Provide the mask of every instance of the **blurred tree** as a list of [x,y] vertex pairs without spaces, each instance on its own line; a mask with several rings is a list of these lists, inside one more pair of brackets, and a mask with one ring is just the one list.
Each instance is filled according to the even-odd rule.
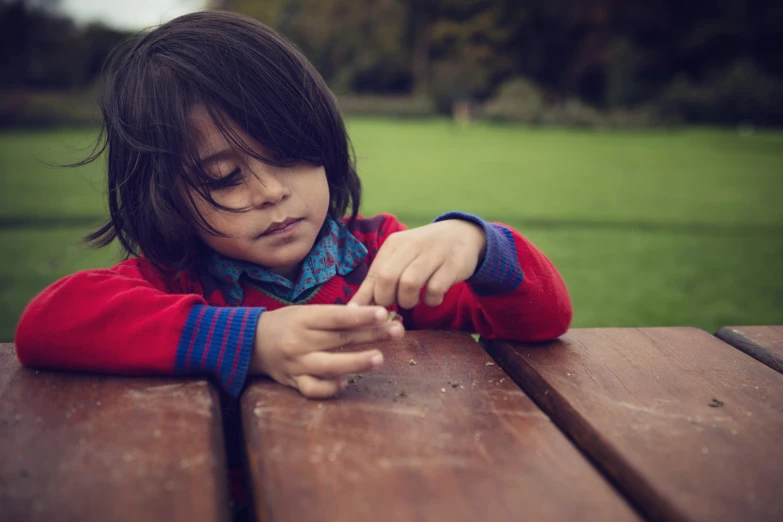
[[58,11],[59,0],[0,0],[0,87],[30,87],[46,89],[77,89],[86,87],[95,81],[103,63],[110,52],[128,34],[97,25],[80,28],[69,18]]
[[511,33],[503,19],[503,12],[499,3],[482,0],[439,0],[439,9],[430,26],[432,65],[431,91],[442,108],[449,107],[454,100],[480,98],[487,96],[497,84],[499,78],[507,76],[512,72],[513,63],[506,48]]
[[[506,81],[529,80],[541,89],[543,107],[573,105],[575,99],[611,109],[658,103],[701,121],[728,121],[740,114],[764,115],[765,108],[777,107],[777,87],[783,80],[783,3],[779,0],[659,0],[427,0],[210,0],[211,7],[233,10],[257,18],[288,36],[317,67],[336,93],[414,94],[428,98],[447,111],[455,99],[485,100],[495,95]],[[109,51],[128,34],[100,26],[78,27],[59,10],[59,0],[0,0],[0,88],[83,89],[93,84]],[[705,97],[725,102],[705,105],[696,101]],[[497,107],[510,104],[508,95]]]
[[354,0],[272,0],[261,2],[250,0],[214,0],[211,6],[221,9],[227,9],[249,15],[277,29],[298,46],[316,66],[336,92],[400,92],[411,90],[410,66],[407,59],[408,13],[405,4],[397,0],[376,0],[363,2],[359,8]]

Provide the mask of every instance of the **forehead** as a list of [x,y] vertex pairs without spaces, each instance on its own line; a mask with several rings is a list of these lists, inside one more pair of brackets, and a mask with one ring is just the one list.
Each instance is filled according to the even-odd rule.
[[202,159],[214,154],[223,152],[234,153],[240,155],[265,156],[270,152],[264,145],[246,133],[229,118],[223,118],[219,116],[222,129],[217,125],[207,108],[202,105],[196,105],[189,111],[189,118],[191,122],[193,137],[198,157]]
[[[206,108],[202,105],[196,105],[190,110],[189,117],[192,127],[193,135],[198,151],[202,154],[220,150],[228,148],[230,144],[224,135],[219,130]],[[232,129],[233,132],[238,129]]]

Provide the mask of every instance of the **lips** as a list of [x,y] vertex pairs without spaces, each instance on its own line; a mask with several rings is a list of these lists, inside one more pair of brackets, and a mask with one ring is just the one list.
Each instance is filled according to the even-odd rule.
[[281,230],[301,220],[301,218],[286,218],[285,220],[272,223],[260,236],[268,235]]

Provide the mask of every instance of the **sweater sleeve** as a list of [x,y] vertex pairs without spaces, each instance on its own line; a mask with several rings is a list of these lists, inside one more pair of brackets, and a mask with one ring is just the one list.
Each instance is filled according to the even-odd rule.
[[[552,262],[529,241],[512,228],[500,223],[490,223],[469,214],[453,212],[440,216],[435,220],[462,219],[476,223],[484,229],[487,239],[487,250],[483,261],[471,278],[455,285],[448,291],[442,304],[436,307],[429,307],[422,301],[411,310],[402,312],[407,327],[413,329],[452,329],[477,333],[489,339],[498,338],[532,342],[554,339],[566,332],[572,319],[571,302],[564,282]],[[400,224],[397,231],[405,229]]]
[[163,275],[143,259],[131,259],[110,269],[85,271],[66,277],[47,288],[31,301],[22,314],[15,336],[17,356],[22,364],[38,367],[132,375],[163,374],[212,374],[229,393],[236,396],[244,384],[251,355],[256,325],[263,308],[229,308],[209,306],[201,295],[176,293]]

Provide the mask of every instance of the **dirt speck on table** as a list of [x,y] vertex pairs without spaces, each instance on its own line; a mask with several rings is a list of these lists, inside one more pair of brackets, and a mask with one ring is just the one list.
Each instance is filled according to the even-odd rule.
[[485,366],[490,367],[488,366],[492,366],[496,365],[492,362],[487,362],[486,361]]
[[410,359],[409,363],[411,366],[415,366],[417,363],[414,359]]
[[719,400],[719,399],[713,397],[712,399],[708,405],[710,407],[717,408],[722,407],[726,404],[724,402]]

